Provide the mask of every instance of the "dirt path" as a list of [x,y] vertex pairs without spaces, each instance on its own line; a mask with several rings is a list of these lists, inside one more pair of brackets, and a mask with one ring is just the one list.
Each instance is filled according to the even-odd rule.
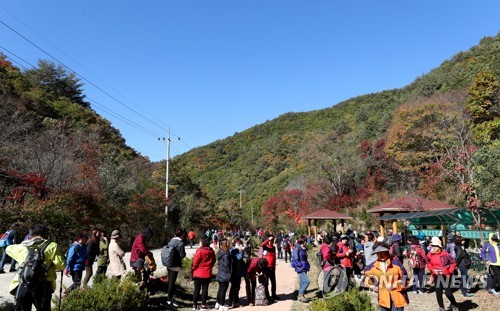
[[289,263],[285,263],[284,261],[277,261],[276,271],[277,289],[277,295],[279,296],[280,300],[268,306],[257,306],[249,307],[247,304],[244,282],[242,282],[242,286],[240,292],[240,296],[242,299],[243,306],[238,309],[245,310],[250,310],[254,311],[265,310],[275,310],[280,311],[291,310],[295,297],[295,291],[296,285],[298,281],[298,274],[290,267]]
[[[277,294],[280,298],[280,300],[268,306],[259,306],[249,307],[248,308],[244,281],[242,280],[240,295],[242,306],[238,309],[245,310],[277,310],[282,311],[291,310],[295,298],[294,293],[298,279],[296,272],[288,265],[290,264],[283,261],[277,261],[276,273],[277,285]],[[8,293],[8,288],[11,281],[15,276],[15,273],[0,274],[0,306],[7,302],[9,303],[13,303],[13,296]],[[160,258],[161,249],[157,249],[152,251],[159,265],[161,265]],[[197,248],[190,249],[189,247],[186,247],[187,258],[192,258]],[[63,286],[68,287],[72,284],[71,277],[63,277]],[[54,295],[59,295],[59,288],[61,281],[61,274],[58,272],[57,289]],[[125,261],[129,267],[129,259],[130,253],[126,253],[125,258]],[[6,264],[5,268],[6,272],[10,268],[10,264]],[[96,271],[97,267],[95,264],[94,268],[94,272]],[[92,282],[92,278],[89,284],[90,286]]]

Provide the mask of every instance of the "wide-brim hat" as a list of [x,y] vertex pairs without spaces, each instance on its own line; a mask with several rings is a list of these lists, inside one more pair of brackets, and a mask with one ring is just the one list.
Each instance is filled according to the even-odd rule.
[[440,237],[432,237],[430,246],[436,246],[442,248],[442,243],[440,239],[438,238]]
[[393,234],[392,238],[393,242],[396,242],[402,240],[402,236],[400,234],[396,233],[394,234]]
[[389,252],[389,249],[386,247],[382,246],[378,246],[372,251],[372,255],[373,254],[381,252]]
[[121,237],[121,234],[119,230],[113,230],[111,236],[112,240],[113,239]]

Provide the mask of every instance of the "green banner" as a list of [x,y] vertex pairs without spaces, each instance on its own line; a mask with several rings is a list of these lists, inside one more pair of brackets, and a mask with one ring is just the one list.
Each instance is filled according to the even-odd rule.
[[[456,231],[464,238],[469,239],[480,239],[480,235],[482,234],[484,239],[488,239],[488,235],[494,231],[488,231],[466,230],[458,230],[460,231]],[[422,232],[427,236],[433,237],[434,236],[438,236],[441,234],[441,230],[431,230],[423,229],[421,230],[412,230],[412,235],[417,235],[421,232]]]

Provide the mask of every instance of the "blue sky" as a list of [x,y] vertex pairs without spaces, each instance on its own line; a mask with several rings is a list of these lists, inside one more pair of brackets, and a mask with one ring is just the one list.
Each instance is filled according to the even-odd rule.
[[[119,129],[129,145],[155,162],[166,158],[165,145],[157,142],[157,136],[166,137],[166,130],[170,127],[175,140],[179,135],[182,141],[172,143],[172,156],[232,135],[288,112],[302,112],[330,107],[351,97],[404,86],[456,54],[477,44],[482,37],[496,35],[500,28],[500,0],[461,1],[457,0],[390,1],[290,0],[191,0],[117,1],[16,0],[0,2],[0,50],[10,58],[27,67],[49,57],[6,26],[7,25],[119,101],[113,99],[85,81],[85,94],[98,104],[92,107]],[[140,130],[117,118],[115,114],[141,126]],[[105,112],[101,107],[111,110],[115,115]]]

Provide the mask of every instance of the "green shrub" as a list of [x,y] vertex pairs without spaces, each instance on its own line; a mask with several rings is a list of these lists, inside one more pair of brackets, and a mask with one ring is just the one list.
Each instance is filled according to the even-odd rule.
[[[107,279],[102,279],[100,282],[94,283],[92,287],[85,290],[80,289],[72,291],[67,297],[62,300],[61,310],[74,311],[84,311],[88,310],[103,311],[107,310],[112,311],[125,310],[127,311],[142,310],[146,299],[146,290],[139,290],[139,284],[134,283],[130,278],[122,281]],[[53,299],[58,300],[58,296]]]
[[357,288],[353,288],[346,292],[342,293],[331,298],[321,299],[315,300],[310,303],[311,310],[316,311],[327,311],[331,310],[342,311],[373,311],[377,309],[372,305],[370,297],[365,293],[361,293]]

